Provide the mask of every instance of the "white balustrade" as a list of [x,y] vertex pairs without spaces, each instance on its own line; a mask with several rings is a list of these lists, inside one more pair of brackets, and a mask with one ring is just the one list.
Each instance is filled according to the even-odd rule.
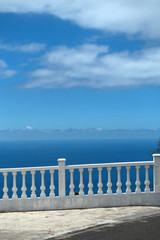
[[[13,183],[12,190],[12,199],[18,199],[18,195],[17,196],[18,187],[22,192],[22,193],[20,197],[19,198],[21,199],[25,199],[29,198],[26,193],[27,189],[26,185],[26,181],[28,181],[29,175],[26,179],[26,172],[30,172],[31,174],[31,180],[32,184],[30,190],[31,190],[31,194],[30,198],[34,199],[37,198],[36,191],[35,179],[35,175],[37,171],[40,171],[41,175],[41,184],[40,191],[41,189],[40,198],[42,198],[46,197],[45,190],[46,189],[45,184],[45,179],[44,174],[45,176],[45,170],[49,170],[50,172],[50,186],[48,186],[50,190],[49,197],[55,197],[55,193],[54,192],[55,188],[54,183],[54,170],[58,170],[58,168],[57,166],[51,167],[42,167],[24,168],[4,169],[0,169],[0,174],[1,172],[4,178],[3,195],[2,199],[5,200],[9,199],[8,192],[9,190],[7,184],[7,176],[9,180],[10,182],[11,178],[11,175],[8,177],[8,172],[11,172],[12,174]],[[20,174],[21,172],[22,185],[21,189],[20,189],[20,184],[19,182],[17,187],[17,181],[16,179],[18,171]]]
[[40,173],[41,171],[41,188],[40,186],[41,192],[40,197],[42,198],[46,197],[45,191],[46,187],[45,189],[44,178],[45,170],[41,170]]
[[131,189],[130,188],[131,184],[130,179],[130,166],[128,166],[126,167],[127,173],[127,178],[126,185],[127,187],[126,192],[127,194],[131,194]]
[[98,170],[99,174],[99,178],[98,189],[98,193],[99,195],[103,194],[102,187],[103,187],[101,174],[102,170],[102,167],[99,167]]
[[135,181],[136,187],[136,191],[135,189],[136,193],[140,193],[141,191],[140,186],[141,184],[139,178],[139,172],[140,166],[136,166],[136,183]]
[[18,198],[17,193],[16,181],[16,177],[17,173],[16,171],[14,172],[12,172],[13,178],[13,186],[12,190],[13,192],[12,199],[17,199]]
[[73,179],[73,175],[74,169],[70,169],[69,172],[70,170],[70,186],[69,184],[70,191],[69,195],[72,196],[74,195],[74,188]]
[[79,169],[80,175],[80,182],[79,186],[80,192],[79,190],[79,195],[84,195],[84,191],[83,190],[84,186],[83,181],[83,168],[81,168]]
[[4,192],[3,197],[4,201],[6,199],[8,199],[8,193],[7,195],[8,190],[7,185],[7,177],[8,173],[6,172],[3,173],[4,179],[4,183],[3,192]]
[[50,189],[50,195],[48,196],[52,197],[55,197],[54,188],[55,190],[54,181],[54,170],[52,170],[54,169],[50,170],[50,182],[51,180]]
[[122,187],[121,179],[121,175],[120,170],[121,172],[121,167],[117,167],[118,176],[117,187],[117,192],[116,190],[117,194],[122,194],[121,185]]
[[23,175],[22,182],[22,186],[21,191],[22,189],[22,194],[21,198],[24,199],[28,198],[27,197],[26,193],[27,187],[26,189],[25,179],[26,171],[22,171],[22,177]]
[[[55,193],[59,192],[58,197],[66,197],[67,199],[66,192],[66,170],[69,170],[70,178],[69,190],[69,195],[71,198],[75,195],[74,191],[75,187],[74,183],[76,174],[74,174],[74,170],[79,171],[79,197],[83,197],[85,198],[87,193],[91,197],[94,195],[96,196],[96,192],[93,192],[93,186],[98,188],[97,194],[100,198],[108,195],[114,196],[122,194],[122,182],[126,185],[126,190],[122,195],[132,195],[131,187],[131,183],[136,186],[135,192],[138,198],[142,194],[150,194],[149,166],[154,166],[154,170],[153,174],[154,178],[154,192],[160,192],[160,176],[160,155],[154,155],[154,161],[147,162],[126,162],[112,163],[92,164],[70,165],[65,166],[65,159],[58,159],[58,166],[44,167],[21,168],[7,169],[0,169],[0,173],[2,174],[4,179],[3,194],[2,200],[5,201],[9,199],[10,193],[11,189],[9,189],[11,178],[13,178],[12,194],[11,199],[18,200],[17,190],[19,193],[20,189],[22,193],[19,199],[24,200],[30,198],[35,201],[39,199],[43,200],[43,198],[55,198],[56,200]],[[114,177],[117,177],[117,184],[116,182],[117,190],[112,183],[111,172],[112,168],[116,168],[117,170]],[[35,172],[40,172],[41,180],[41,184],[39,189],[38,185],[38,176]],[[127,174],[121,179],[121,171],[122,167],[126,167],[126,173],[124,172],[122,173]],[[143,177],[144,175],[144,169],[145,171],[145,179],[140,176],[140,167],[142,166]],[[83,170],[88,170],[89,179],[88,180],[88,185],[86,183],[87,171]],[[140,185],[145,186],[144,191],[141,191]],[[27,191],[31,190],[31,195],[27,197]],[[29,186],[28,179],[31,181],[31,186]],[[83,191],[88,188],[88,193]],[[92,177],[93,169],[96,169]],[[55,175],[55,171],[58,171],[58,175]],[[134,166],[136,171],[132,171]],[[21,180],[19,183],[18,181],[21,176]],[[30,171],[31,175],[26,173]],[[127,181],[124,183],[124,177]],[[98,185],[96,182],[98,177]],[[135,182],[132,181],[135,177]],[[40,197],[37,197],[37,194],[40,195]],[[17,174],[18,172],[18,177],[16,180]],[[107,175],[105,172],[107,169]],[[131,176],[132,173],[135,176]],[[22,180],[22,186],[20,183]],[[116,194],[114,193],[116,189]],[[105,170],[103,173],[103,169]],[[58,189],[54,189],[58,187]]]
[[112,185],[111,178],[111,167],[107,167],[108,174],[108,178],[107,187],[108,187],[107,194],[110,195],[112,194],[112,188],[111,190]]
[[92,191],[93,186],[92,181],[92,168],[88,168],[89,174],[89,180],[88,189],[89,187],[88,195],[93,195],[93,189]]
[[79,169],[80,174],[79,195],[84,195],[84,190],[83,192],[84,187],[83,180],[83,173],[84,169],[88,169],[89,174],[89,178],[88,189],[89,187],[88,195],[94,195],[93,191],[92,172],[93,168],[96,168],[98,171],[98,190],[97,194],[99,195],[103,195],[103,191],[102,189],[103,185],[102,180],[102,170],[105,166],[107,169],[108,174],[107,189],[107,195],[111,195],[112,193],[112,188],[111,173],[112,167],[116,167],[117,171],[117,184],[116,182],[117,188],[116,193],[119,195],[123,194],[122,193],[122,188],[121,190],[122,185],[121,176],[121,167],[125,167],[126,169],[126,191],[125,193],[130,195],[132,193],[131,188],[131,179],[130,181],[131,168],[133,165],[136,169],[136,180],[133,184],[137,185],[136,186],[135,192],[137,193],[141,193],[140,185],[141,185],[140,179],[139,176],[139,172],[140,166],[145,166],[146,170],[146,178],[144,182],[145,186],[146,186],[145,191],[145,192],[149,192],[150,191],[149,187],[150,183],[148,179],[148,169],[149,165],[153,165],[153,162],[133,162],[128,163],[122,162],[124,163],[118,163],[94,164],[90,164],[74,165],[66,166],[66,169],[70,169],[70,196],[74,195],[73,192],[74,187],[73,180],[74,182],[73,173],[73,169]]
[[32,190],[31,194],[31,198],[34,199],[36,198],[36,194],[35,193],[36,189],[35,184],[35,171],[31,171],[32,179],[32,181],[31,192]]
[[149,166],[147,166],[149,165],[145,166],[146,174],[145,187],[145,192],[148,193],[150,192],[150,187],[149,189],[150,183],[148,176],[148,172]]

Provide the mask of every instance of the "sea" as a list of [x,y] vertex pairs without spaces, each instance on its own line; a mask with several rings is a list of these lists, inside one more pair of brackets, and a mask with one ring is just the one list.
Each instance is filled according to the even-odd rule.
[[[71,140],[29,141],[0,141],[0,168],[34,167],[43,166],[57,166],[57,158],[66,158],[66,165],[82,164],[103,163],[123,162],[144,161],[152,161],[152,156],[151,151],[155,149],[158,139],[99,139],[95,140],[91,139],[92,140]],[[112,191],[116,193],[117,171],[113,168],[111,173],[112,183]],[[93,169],[92,176],[94,188],[93,189],[94,193],[97,193],[98,173],[97,169]],[[107,170],[103,168],[102,173],[103,188],[104,194],[107,190]],[[79,174],[78,170],[74,170],[74,178],[75,192],[79,192]],[[38,197],[40,194],[41,177],[39,171],[36,174],[36,193]],[[8,175],[8,194],[10,198],[12,195],[13,178],[10,172]],[[122,191],[125,192],[126,188],[125,181],[126,183],[126,169],[121,168]],[[136,171],[133,166],[131,169],[131,187],[132,191],[135,191],[135,179]],[[30,196],[31,192],[30,188],[31,186],[31,175],[29,171],[26,176],[27,195]],[[21,196],[22,178],[21,174],[17,173],[17,186],[18,190],[17,193],[19,197]],[[88,172],[86,168],[84,171],[83,179],[85,187],[84,191],[86,195],[88,191]],[[46,195],[49,195],[50,177],[49,172],[46,171],[45,176],[46,190]],[[145,171],[143,166],[140,170],[140,178],[142,182],[141,186],[142,192],[144,189]],[[2,173],[0,175],[0,199],[3,195],[3,189],[4,179]],[[151,191],[153,187],[153,167],[150,167],[149,171],[150,185]],[[55,186],[55,194],[58,195],[58,175],[56,171],[54,176]],[[66,193],[69,194],[69,186],[70,182],[69,171],[66,174]]]

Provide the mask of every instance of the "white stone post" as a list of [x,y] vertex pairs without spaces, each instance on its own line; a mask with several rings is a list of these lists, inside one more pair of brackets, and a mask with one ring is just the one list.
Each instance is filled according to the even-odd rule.
[[62,158],[63,159],[58,159],[58,163],[59,169],[58,168],[59,183],[59,196],[63,197],[64,196],[66,195],[66,183],[65,179],[66,181],[65,177],[66,179],[65,174],[65,163],[66,159]]
[[154,168],[154,191],[156,192],[160,192],[160,154],[153,154]]

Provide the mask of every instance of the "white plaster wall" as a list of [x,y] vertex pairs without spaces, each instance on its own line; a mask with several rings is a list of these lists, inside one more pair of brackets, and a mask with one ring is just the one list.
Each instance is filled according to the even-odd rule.
[[127,206],[160,206],[160,193],[152,192],[150,193],[140,193],[138,194],[134,193],[129,195],[125,194],[117,195],[118,194],[108,195],[99,195],[87,196],[89,195],[83,196],[69,196],[63,197],[47,198],[25,199],[19,199],[11,200],[13,199],[4,200],[0,200],[0,212],[15,211],[23,211],[44,210],[48,210],[67,209],[90,208],[106,207]]

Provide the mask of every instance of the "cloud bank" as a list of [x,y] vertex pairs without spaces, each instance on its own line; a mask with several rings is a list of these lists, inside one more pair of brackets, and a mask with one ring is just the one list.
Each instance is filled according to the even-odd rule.
[[[45,55],[41,57],[39,66],[29,74],[29,80],[23,84],[23,88],[60,88],[81,87],[97,88],[101,89],[122,87],[123,88],[156,85],[160,85],[160,47],[149,48],[131,53],[129,51],[117,52],[110,52],[109,47],[95,44],[86,44],[79,46],[70,48],[65,46],[60,46],[49,51]],[[147,38],[158,39],[160,36],[160,13],[159,15],[160,4],[160,0],[136,0],[132,1],[124,0],[83,0],[79,1],[75,0],[29,0],[25,1],[19,0],[0,0],[0,13],[11,13],[24,14],[28,13],[41,14],[51,14],[63,20],[69,20],[84,28],[91,28],[115,34],[120,33],[130,34]],[[37,52],[45,49],[45,44],[34,43],[21,45],[5,44],[0,43],[0,48],[8,51]],[[13,75],[16,72],[9,69],[1,59],[0,68],[1,78],[5,78]]]
[[123,88],[156,85],[160,85],[160,47],[145,49],[132,53],[127,51],[114,53],[110,53],[108,46],[101,46],[93,44],[85,44],[74,48],[70,48],[63,46],[55,48],[51,51],[47,52],[41,59],[40,67],[30,73],[30,80],[23,85],[24,88],[64,88],[77,87],[81,86],[84,87],[104,89],[105,88],[114,88],[121,87]]
[[87,28],[93,28],[111,32],[116,33],[139,34],[144,37],[153,38],[160,38],[160,30],[159,26],[160,22],[160,16],[159,12],[160,6],[160,0],[136,0],[132,1],[124,0],[83,0],[79,1],[75,0],[29,0],[25,1],[19,0],[0,0],[0,12],[21,13],[51,14],[60,18],[64,20],[68,20],[72,21],[82,27]]
[[5,61],[4,61],[0,59],[0,79],[8,78],[11,77],[16,74],[16,71],[8,69],[8,67]]

